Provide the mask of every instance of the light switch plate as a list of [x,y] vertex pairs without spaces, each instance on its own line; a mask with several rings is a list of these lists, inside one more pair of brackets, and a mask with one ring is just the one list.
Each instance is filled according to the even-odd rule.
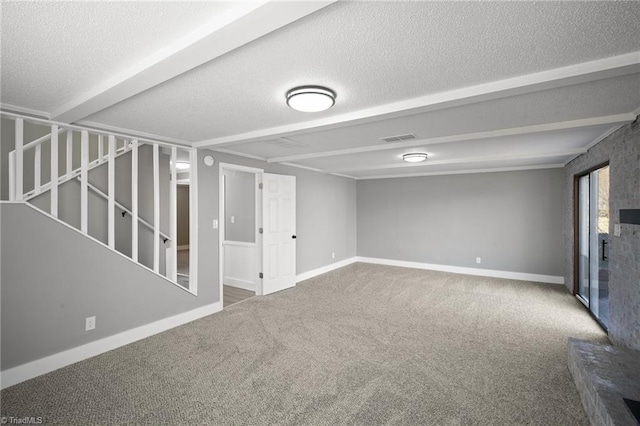
[[213,229],[218,229],[219,225],[218,223],[218,219],[213,219]]
[[614,236],[619,237],[620,237],[621,233],[621,225],[619,224],[614,224]]

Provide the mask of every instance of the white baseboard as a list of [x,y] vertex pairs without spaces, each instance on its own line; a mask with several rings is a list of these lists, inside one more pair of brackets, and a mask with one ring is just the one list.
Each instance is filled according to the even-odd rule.
[[223,280],[224,285],[238,288],[255,292],[257,287],[255,283],[248,281],[230,277],[225,277]]
[[189,250],[189,245],[179,245],[181,246],[177,246],[177,250],[179,251],[184,250]]
[[330,264],[316,269],[299,274],[296,277],[296,283],[309,279],[314,277],[334,270],[351,264],[355,263],[357,258],[356,257],[352,257],[347,259]]
[[92,357],[145,338],[221,311],[223,307],[221,301],[179,314],[148,324],[141,326],[95,341],[24,364],[0,372],[0,388],[3,389],[69,365]]
[[564,284],[564,276],[555,276],[494,270],[433,264],[387,259],[364,257],[357,256],[357,261],[359,262],[411,268],[431,270],[455,273],[469,275],[481,276],[519,280],[537,282],[556,284]]

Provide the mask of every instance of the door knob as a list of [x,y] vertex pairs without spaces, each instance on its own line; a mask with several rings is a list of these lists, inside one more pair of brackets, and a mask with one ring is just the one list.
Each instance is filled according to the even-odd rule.
[[295,239],[298,237],[296,235],[291,235],[293,236],[290,238]]

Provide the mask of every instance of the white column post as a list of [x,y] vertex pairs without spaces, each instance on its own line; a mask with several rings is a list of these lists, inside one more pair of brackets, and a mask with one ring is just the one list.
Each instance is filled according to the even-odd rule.
[[115,155],[116,157],[115,148],[116,143],[115,140],[115,136],[109,134],[108,141],[108,155],[107,159],[108,173],[108,245],[111,249],[115,249]]
[[73,169],[72,165],[73,161],[73,135],[72,130],[67,130],[66,137],[66,172],[67,178],[69,178]]
[[171,273],[169,277],[171,280],[177,282],[177,246],[178,242],[177,237],[177,169],[176,165],[177,157],[177,148],[172,146],[171,150],[170,173],[171,177],[170,188],[170,232],[169,234],[171,239],[170,260],[171,265],[170,270]]
[[160,237],[159,233],[160,229],[160,200],[159,171],[159,148],[158,144],[153,144],[153,181],[154,203],[154,219],[153,223],[154,231],[154,241],[153,264],[153,268],[156,273],[159,273],[160,266],[159,263],[159,241]]
[[22,118],[16,118],[15,123],[15,153],[16,151],[15,160],[15,199],[22,202],[24,193],[23,188],[23,128],[24,124]]
[[103,135],[99,135],[97,136],[98,140],[98,163],[102,163],[104,158],[104,152],[103,139]]
[[41,162],[42,154],[41,156],[42,148],[42,143],[38,143],[35,147],[34,164],[34,194],[39,194],[41,189],[41,174],[42,160]]
[[52,217],[58,217],[58,181],[59,175],[58,148],[59,144],[58,133],[58,125],[51,125],[51,162],[50,171],[51,203],[50,209]]
[[88,233],[88,174],[89,152],[89,147],[88,143],[89,139],[88,131],[84,130],[81,133],[81,228],[81,232]]
[[196,149],[190,149],[190,168],[189,213],[190,217],[189,234],[190,235],[189,242],[189,289],[192,293],[197,294],[198,270],[198,153]]
[[9,201],[16,201],[16,181],[15,183],[16,175],[16,151],[11,151],[9,154],[9,162],[8,166],[9,178]]
[[138,260],[138,208],[138,142],[134,141],[132,144],[132,158],[131,181],[132,185],[131,189],[132,197],[132,205],[131,209],[132,213],[132,260],[137,262]]

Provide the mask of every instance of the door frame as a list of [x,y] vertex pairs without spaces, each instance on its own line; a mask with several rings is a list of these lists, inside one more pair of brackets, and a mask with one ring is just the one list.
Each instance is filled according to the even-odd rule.
[[585,307],[594,320],[607,332],[607,328],[595,314],[591,310],[589,306],[585,304],[581,297],[578,297],[579,287],[579,200],[579,179],[588,175],[594,171],[610,166],[610,161],[608,160],[573,175],[573,181],[573,286],[572,295],[576,297]]
[[[255,192],[255,241],[258,252],[259,265],[262,265],[262,246],[261,235],[259,229],[262,220],[261,216],[262,210],[262,195],[257,186],[262,182],[263,169],[244,166],[228,163],[218,163],[219,194],[218,235],[218,246],[219,254],[218,258],[219,280],[219,300],[224,306],[223,292],[224,282],[224,250],[225,214],[225,190],[224,171],[239,171],[251,173],[255,174],[255,184],[254,188]],[[256,289],[256,295],[262,295],[262,281],[258,279]]]

